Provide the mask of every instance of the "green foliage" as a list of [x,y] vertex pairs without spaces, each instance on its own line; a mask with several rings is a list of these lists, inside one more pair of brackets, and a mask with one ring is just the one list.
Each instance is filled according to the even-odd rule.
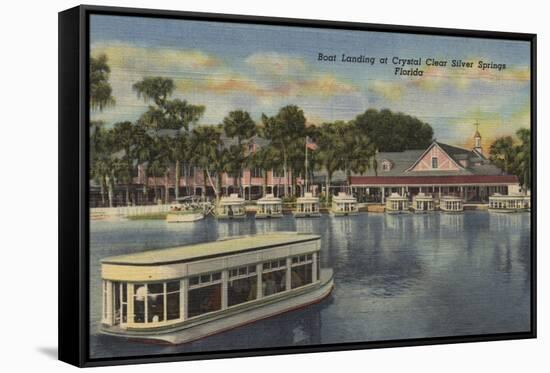
[[433,140],[433,129],[429,124],[425,123],[414,117],[401,113],[394,113],[387,109],[379,111],[373,109],[369,109],[364,113],[357,116],[353,121],[356,127],[368,135],[376,148],[382,152],[394,152],[412,149],[424,149],[428,147]]
[[101,110],[108,106],[115,104],[115,100],[112,96],[112,88],[109,82],[110,68],[107,62],[107,55],[102,54],[96,58],[92,57],[90,59],[90,105],[92,109]]
[[513,140],[511,136],[505,136],[497,139],[490,147],[489,152],[490,156],[490,160],[498,167],[507,173],[511,170],[512,163],[516,156],[517,149],[514,147]]
[[529,129],[522,128],[516,132],[517,140],[517,145],[511,136],[506,136],[497,138],[490,147],[489,151],[490,159],[493,163],[506,172],[517,176],[522,186],[528,191],[531,187],[531,133]]

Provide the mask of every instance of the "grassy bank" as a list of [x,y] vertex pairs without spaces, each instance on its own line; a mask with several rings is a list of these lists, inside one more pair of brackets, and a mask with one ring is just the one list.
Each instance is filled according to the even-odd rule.
[[138,215],[128,216],[127,219],[132,220],[165,220],[168,213],[166,212],[160,212],[158,213],[154,213]]

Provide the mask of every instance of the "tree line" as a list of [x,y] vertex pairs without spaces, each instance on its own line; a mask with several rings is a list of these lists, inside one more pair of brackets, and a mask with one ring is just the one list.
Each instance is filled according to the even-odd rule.
[[[157,201],[157,185],[148,185],[150,175],[155,183],[158,177],[164,177],[166,192],[171,184],[179,186],[182,177],[189,177],[189,167],[195,167],[203,171],[203,193],[211,186],[217,199],[221,196],[222,174],[226,173],[234,179],[236,189],[243,191],[240,176],[245,168],[261,168],[264,179],[262,192],[266,192],[268,171],[273,170],[283,175],[285,196],[294,196],[297,192],[297,178],[305,175],[305,140],[308,136],[316,142],[318,148],[308,155],[308,178],[312,179],[314,170],[325,169],[327,192],[335,172],[342,171],[348,176],[352,173],[364,174],[369,169],[377,170],[376,155],[377,151],[397,151],[426,148],[433,140],[433,130],[430,125],[410,116],[385,110],[370,109],[349,121],[338,121],[307,126],[304,111],[296,105],[283,106],[274,116],[262,114],[259,123],[255,122],[247,111],[241,110],[230,111],[218,125],[197,125],[207,108],[173,97],[175,85],[171,78],[158,77],[145,77],[133,85],[134,92],[149,105],[136,121],[124,121],[108,126],[100,121],[91,121],[90,128],[91,177],[100,185],[102,204],[112,206],[115,186],[122,185],[126,187],[126,201],[130,201],[130,187],[139,165],[145,174],[144,195],[152,187]],[[90,59],[90,104],[92,110],[100,110],[116,104],[109,81],[110,69],[105,55]],[[262,138],[269,144],[251,153],[249,147],[256,136]],[[174,193],[177,199],[181,191],[177,186]],[[175,175],[170,175],[170,169],[175,169]],[[189,195],[190,191],[184,189],[184,194]],[[168,203],[168,192],[164,200]]]
[[512,174],[517,176],[521,185],[523,186],[524,190],[530,190],[531,186],[531,133],[530,129],[522,128],[517,130],[515,139],[511,136],[502,136],[497,138],[491,145],[489,151],[489,157],[492,162],[506,173]]

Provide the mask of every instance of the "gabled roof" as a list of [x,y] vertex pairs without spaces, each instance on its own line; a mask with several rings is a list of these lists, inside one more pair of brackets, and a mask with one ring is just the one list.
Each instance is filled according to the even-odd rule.
[[[424,157],[432,148],[436,146],[449,156],[449,158],[455,165],[459,170],[463,170],[464,166],[461,165],[459,161],[462,159],[468,159],[468,154],[470,151],[461,148],[438,142],[434,140],[430,146],[424,151],[412,165],[405,170],[405,172],[411,171]],[[432,172],[438,172],[436,171],[429,171]]]

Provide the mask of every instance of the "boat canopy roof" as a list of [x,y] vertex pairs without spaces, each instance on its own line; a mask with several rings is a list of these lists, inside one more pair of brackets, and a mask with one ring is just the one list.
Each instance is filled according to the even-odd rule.
[[220,204],[242,204],[246,201],[244,199],[239,197],[238,194],[234,193],[236,194],[230,194],[230,196],[226,197],[222,197],[220,200]]
[[462,199],[460,197],[456,196],[450,196],[449,195],[441,197],[442,200],[447,200],[458,201],[462,201]]
[[257,203],[260,204],[278,204],[282,203],[282,199],[274,196],[273,194],[266,194],[265,196],[259,199],[258,199]]
[[414,198],[418,200],[426,200],[428,201],[433,200],[433,196],[432,195],[428,195],[423,193],[418,193]]
[[517,193],[513,193],[508,195],[503,195],[499,193],[496,193],[489,197],[491,199],[504,199],[508,200],[519,199],[530,199],[530,196]]
[[314,197],[312,193],[308,192],[306,192],[303,197],[298,197],[297,199],[297,203],[315,203],[319,202],[319,198],[318,197]]
[[234,237],[215,241],[156,250],[150,250],[142,252],[104,258],[101,263],[105,264],[132,265],[156,265],[191,261],[226,255],[237,254],[237,253],[274,247],[320,239],[318,235],[290,232],[277,232],[255,235]]
[[408,198],[406,196],[402,196],[397,193],[392,193],[388,198],[387,196],[387,200],[408,200]]
[[354,203],[357,201],[356,198],[351,195],[349,195],[344,192],[339,192],[338,195],[333,196],[333,201],[339,203],[349,202]]

